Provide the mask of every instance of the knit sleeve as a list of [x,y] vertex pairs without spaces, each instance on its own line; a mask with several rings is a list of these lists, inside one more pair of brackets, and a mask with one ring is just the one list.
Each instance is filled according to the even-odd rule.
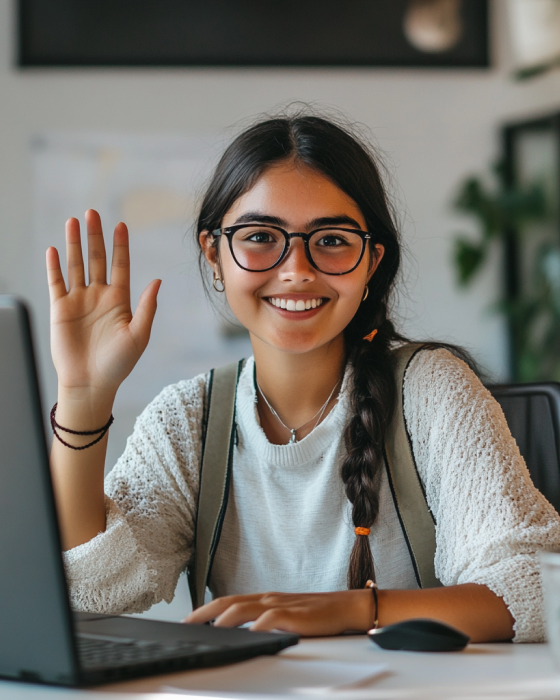
[[404,388],[404,411],[419,474],[424,486],[428,503],[436,522],[436,544],[435,567],[436,575],[444,585],[471,583],[484,584],[504,600],[515,620],[515,642],[539,642],[544,640],[544,618],[541,580],[537,554],[538,550],[558,548],[560,544],[560,519],[555,510],[534,486],[525,463],[511,434],[500,406],[467,366],[447,350],[420,351],[414,358],[407,371]]
[[167,387],[140,415],[123,454],[105,481],[107,521],[106,530],[88,542],[66,552],[64,556],[72,606],[77,610],[115,614],[141,612],[162,600],[171,602],[180,573],[184,570],[192,554],[201,449],[202,420],[207,378],[202,375],[191,380]]

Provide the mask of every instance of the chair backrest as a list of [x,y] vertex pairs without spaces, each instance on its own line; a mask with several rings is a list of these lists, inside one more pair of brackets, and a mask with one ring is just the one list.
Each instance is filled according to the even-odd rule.
[[534,483],[556,509],[560,513],[560,383],[547,382],[509,385],[494,385],[488,387],[502,408],[512,434],[516,441],[525,460]]

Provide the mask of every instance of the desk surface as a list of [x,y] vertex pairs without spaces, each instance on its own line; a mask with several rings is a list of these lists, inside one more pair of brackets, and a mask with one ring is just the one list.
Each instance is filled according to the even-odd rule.
[[[560,672],[555,671],[547,645],[524,645],[502,644],[471,645],[464,652],[448,654],[389,652],[378,649],[364,636],[305,640],[276,657],[265,657],[221,668],[177,673],[102,687],[93,691],[71,690],[5,682],[0,682],[0,700],[37,700],[51,698],[77,700],[86,698],[104,700],[139,698],[162,692],[169,698],[181,699],[181,695],[167,695],[170,688],[202,691],[198,697],[227,697],[227,692],[235,692],[254,699],[263,694],[304,698],[311,695],[295,694],[289,673],[278,672],[286,668],[285,661],[302,663],[335,661],[387,666],[386,672],[366,688],[349,692],[330,693],[329,697],[387,699],[411,698],[473,700],[478,697],[523,700],[531,698],[560,698]],[[317,686],[323,684],[318,677]]]

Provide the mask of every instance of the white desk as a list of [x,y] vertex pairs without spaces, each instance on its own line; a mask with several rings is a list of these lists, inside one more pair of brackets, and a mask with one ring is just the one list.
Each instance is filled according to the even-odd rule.
[[[320,697],[293,693],[289,675],[281,676],[278,664],[287,659],[304,664],[308,661],[343,661],[375,665],[386,664],[388,672],[365,689],[344,693],[329,694],[330,698],[371,698],[375,700],[397,700],[401,698],[439,700],[472,700],[476,698],[508,700],[547,699],[560,698],[560,672],[555,672],[547,645],[524,645],[502,644],[472,645],[463,652],[450,654],[427,654],[383,651],[378,649],[365,637],[353,637],[304,640],[297,646],[286,650],[277,657],[266,657],[221,668],[178,673],[106,686],[93,691],[73,690],[0,682],[0,700],[88,700],[129,700],[142,697],[155,699],[153,693],[165,693],[167,699],[179,700],[188,696],[166,694],[166,688],[199,689],[218,698],[226,696],[225,691],[236,691],[254,700],[263,694],[304,698]],[[317,678],[317,686],[322,685],[321,678]]]

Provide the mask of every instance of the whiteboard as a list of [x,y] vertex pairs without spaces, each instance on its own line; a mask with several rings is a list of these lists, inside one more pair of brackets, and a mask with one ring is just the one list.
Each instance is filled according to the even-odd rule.
[[[154,277],[163,279],[150,345],[137,366],[118,392],[114,413],[116,419],[110,435],[107,468],[111,467],[121,453],[136,416],[164,386],[252,354],[248,336],[243,330],[233,327],[210,302],[204,292],[198,267],[198,250],[194,242],[193,226],[199,197],[223,146],[215,137],[182,135],[138,135],[75,133],[48,133],[35,137],[32,144],[33,198],[33,223],[36,254],[37,286],[35,293],[36,321],[46,409],[56,401],[56,379],[48,347],[48,299],[44,267],[44,253],[49,244],[57,247],[64,262],[64,223],[73,215],[83,221],[83,214],[89,208],[97,209],[102,216],[109,255],[113,226],[122,219],[130,229],[132,302],[134,307],[141,292]],[[223,303],[225,295],[212,292],[215,301]]]

